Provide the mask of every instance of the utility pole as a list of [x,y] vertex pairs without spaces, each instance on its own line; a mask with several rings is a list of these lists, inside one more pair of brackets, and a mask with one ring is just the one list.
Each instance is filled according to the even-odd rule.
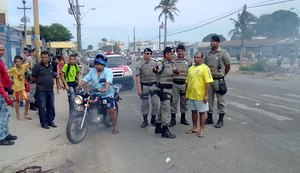
[[133,49],[134,55],[134,60],[136,57],[135,58],[136,54],[136,47],[135,34],[135,26],[134,28],[134,44],[133,42],[134,46],[134,51]]
[[241,43],[240,52],[240,56],[239,69],[243,66],[244,46],[244,35],[245,30],[244,26],[245,27],[244,25],[246,25],[245,16],[246,18],[246,10],[247,8],[246,3],[243,7],[243,10],[241,15],[242,19],[243,20],[239,22],[242,22],[241,27]]
[[75,16],[76,14],[77,31],[77,44],[78,52],[80,52],[81,54],[82,49],[81,34],[81,21],[80,14],[81,16],[80,9],[80,8],[78,0],[76,0],[76,8],[75,12],[76,10]]
[[39,19],[39,15],[38,4],[38,0],[33,0],[33,4],[34,20],[34,37],[35,47],[35,51],[37,59],[38,60],[39,60],[40,54],[39,55],[40,43],[40,36]]
[[18,7],[16,8],[19,9],[23,10],[24,14],[23,18],[21,18],[21,22],[25,23],[24,24],[23,28],[24,26],[23,41],[23,48],[26,47],[27,47],[26,34],[27,36],[26,27],[27,22],[29,22],[29,21],[26,15],[26,10],[30,10],[32,8],[30,7],[26,7],[26,0],[22,0],[23,6],[22,8]]

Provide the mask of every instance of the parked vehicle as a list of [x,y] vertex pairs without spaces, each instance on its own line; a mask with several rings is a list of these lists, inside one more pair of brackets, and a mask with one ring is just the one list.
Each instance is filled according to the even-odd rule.
[[[131,61],[127,61],[127,60],[124,56],[116,54],[112,54],[114,55],[107,55],[108,60],[107,67],[112,70],[114,76],[113,79],[113,84],[118,84],[122,86],[122,89],[129,90],[133,89],[134,85],[134,80],[131,68],[129,66],[131,63]],[[93,67],[94,59],[90,59],[89,63],[88,63],[90,68],[92,68]]]

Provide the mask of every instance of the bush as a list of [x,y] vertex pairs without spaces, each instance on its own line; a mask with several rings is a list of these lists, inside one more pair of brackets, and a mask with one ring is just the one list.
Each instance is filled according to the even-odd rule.
[[240,71],[246,71],[263,72],[282,72],[286,71],[285,69],[274,65],[267,64],[267,61],[265,60],[261,60],[259,61],[254,64],[253,64],[246,66],[240,68]]

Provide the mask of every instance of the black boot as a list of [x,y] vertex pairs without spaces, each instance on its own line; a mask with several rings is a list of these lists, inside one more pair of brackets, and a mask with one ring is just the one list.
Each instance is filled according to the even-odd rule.
[[170,132],[168,128],[168,126],[164,126],[162,130],[162,132],[161,137],[164,138],[176,138],[176,135],[171,133]]
[[37,107],[36,109],[34,102],[30,102],[30,108],[28,109],[35,111],[37,111]]
[[185,117],[185,113],[181,113],[181,118],[180,123],[186,125],[190,125],[188,121],[187,121]]
[[205,124],[213,124],[213,120],[212,113],[208,113],[207,111],[207,118],[205,122]]
[[141,128],[144,128],[148,126],[148,120],[147,116],[149,115],[143,115],[143,123],[141,124]]
[[169,126],[170,127],[172,127],[176,125],[176,114],[171,114],[171,120]]
[[225,114],[221,114],[220,112],[219,117],[217,124],[216,123],[215,128],[221,128],[223,125],[223,119]]
[[154,127],[156,124],[156,115],[152,115],[151,118],[151,123]]
[[162,133],[162,126],[161,128],[162,123],[156,123],[155,134]]

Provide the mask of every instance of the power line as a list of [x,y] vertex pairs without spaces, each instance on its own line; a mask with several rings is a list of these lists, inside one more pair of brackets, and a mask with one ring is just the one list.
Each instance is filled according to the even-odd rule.
[[[232,10],[228,12],[223,15],[217,15],[221,17],[215,17],[211,19],[214,19],[209,21],[194,27],[180,31],[169,34],[166,36],[171,36],[187,32],[194,30],[199,28],[210,24],[220,20],[236,13],[242,10],[243,9],[242,7],[235,10]],[[270,1],[266,1],[259,3],[253,4],[247,7],[248,8],[254,8],[266,6],[278,4],[283,3],[294,1],[295,0],[286,0],[275,2],[271,2],[276,0],[268,0]],[[148,41],[151,41],[156,39],[159,37],[156,37],[152,39]]]

